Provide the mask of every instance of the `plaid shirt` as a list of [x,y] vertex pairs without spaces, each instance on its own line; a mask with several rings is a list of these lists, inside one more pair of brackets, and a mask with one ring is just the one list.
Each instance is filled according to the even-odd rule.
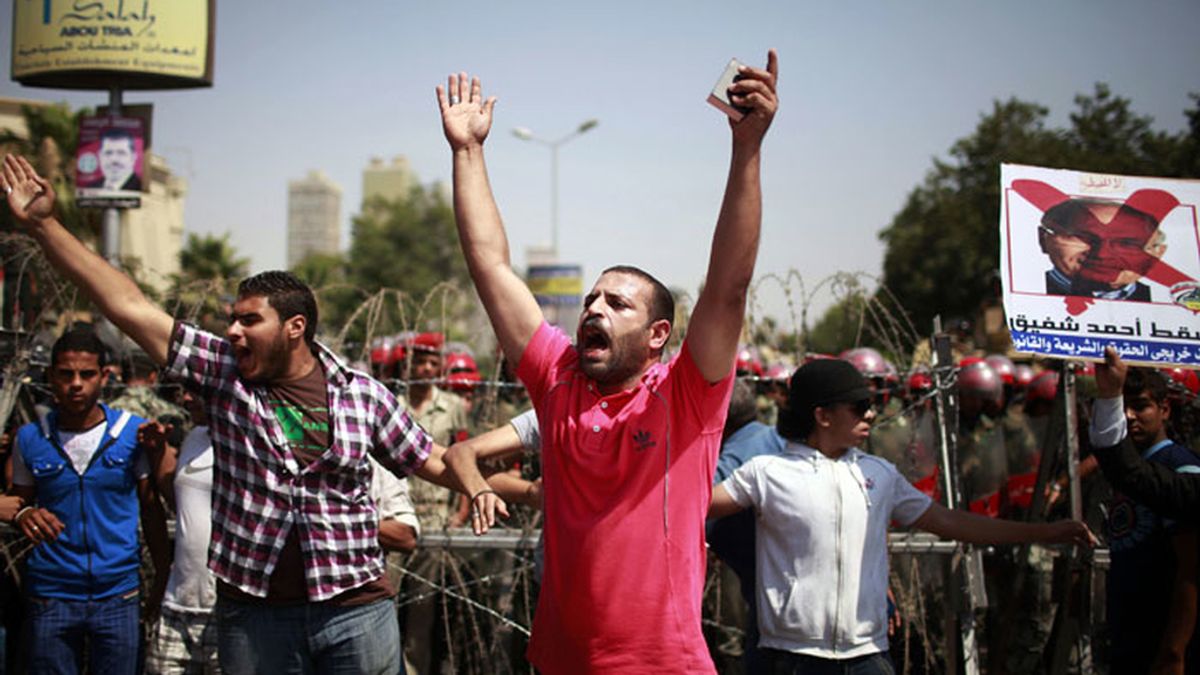
[[238,375],[231,343],[184,323],[176,323],[170,347],[166,372],[199,389],[207,404],[215,456],[212,540],[208,564],[219,579],[251,595],[264,596],[290,528],[298,526],[310,601],[321,601],[384,576],[384,559],[378,543],[378,517],[369,493],[372,473],[368,453],[398,475],[406,475],[423,465],[431,450],[431,440],[398,404],[393,394],[379,382],[342,364],[331,352],[319,345],[314,350],[327,379],[331,447],[307,468],[299,465],[271,408],[265,387],[245,382]]

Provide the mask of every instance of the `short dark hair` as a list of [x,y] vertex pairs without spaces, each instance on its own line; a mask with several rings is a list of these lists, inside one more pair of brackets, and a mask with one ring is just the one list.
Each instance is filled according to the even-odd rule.
[[310,345],[314,343],[318,317],[318,312],[315,297],[310,287],[292,273],[286,271],[274,270],[260,273],[242,280],[238,287],[238,297],[259,296],[266,297],[269,305],[276,310],[282,322],[298,314],[306,319],[305,339]]
[[93,329],[80,327],[70,329],[62,334],[52,346],[50,363],[52,367],[56,366],[59,356],[66,352],[79,352],[96,354],[99,366],[104,367],[108,362],[108,350]]
[[1143,393],[1147,394],[1151,400],[1161,404],[1167,400],[1169,392],[1169,387],[1166,377],[1156,369],[1140,367],[1129,367],[1123,389],[1123,395],[1127,402]]
[[101,134],[100,139],[102,144],[105,140],[114,141],[128,141],[132,150],[136,148],[135,136],[130,131],[118,128],[107,128]]
[[675,315],[675,301],[669,289],[656,278],[638,267],[627,265],[616,265],[605,269],[602,274],[619,273],[635,276],[651,284],[651,300],[649,310],[651,323],[661,320],[667,320],[673,327]]
[[159,367],[147,353],[140,349],[135,349],[125,361],[123,367],[125,379],[147,379],[152,375],[158,373]]
[[757,415],[757,409],[755,395],[753,390],[748,383],[743,380],[735,380],[732,391],[725,426],[726,434],[732,433],[740,429],[756,419]]

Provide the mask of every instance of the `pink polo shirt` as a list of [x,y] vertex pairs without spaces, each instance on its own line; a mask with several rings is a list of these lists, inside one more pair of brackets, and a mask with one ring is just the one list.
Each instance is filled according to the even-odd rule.
[[527,657],[544,673],[654,672],[669,673],[715,672],[701,629],[701,606],[706,560],[703,524],[711,497],[711,485],[732,383],[733,371],[716,385],[707,383],[693,362],[687,346],[667,364],[654,364],[634,389],[604,397],[578,367],[578,356],[568,336],[543,322],[524,351],[517,373],[531,394],[540,422],[543,446],[545,569]]

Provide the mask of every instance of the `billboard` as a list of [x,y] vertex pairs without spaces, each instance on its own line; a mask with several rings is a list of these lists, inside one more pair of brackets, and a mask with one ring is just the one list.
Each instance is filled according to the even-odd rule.
[[135,208],[139,206],[144,184],[146,147],[143,118],[137,117],[107,116],[92,116],[81,119],[76,157],[76,203],[80,206]]
[[106,89],[116,85],[126,89],[154,89],[211,86],[215,0],[13,0],[12,79],[26,85],[73,89]]
[[1196,211],[1200,200],[1200,181],[1099,174],[1015,165],[1001,165],[1000,260],[1005,312],[1016,351],[1065,358],[1102,359],[1105,347],[1113,345],[1126,361],[1156,365],[1200,366],[1200,222]]
[[582,266],[572,264],[541,264],[529,266],[526,282],[542,310],[547,322],[562,329],[569,335],[574,333],[579,314],[582,308]]

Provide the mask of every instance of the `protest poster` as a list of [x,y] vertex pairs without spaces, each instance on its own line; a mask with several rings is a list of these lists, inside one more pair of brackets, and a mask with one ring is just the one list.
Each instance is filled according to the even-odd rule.
[[139,206],[143,185],[145,151],[144,124],[142,118],[117,116],[89,116],[81,119],[76,160],[76,203],[80,206],[135,208]]
[[1102,359],[1105,347],[1114,346],[1126,361],[1154,365],[1200,366],[1200,236],[1196,206],[1200,201],[1200,181],[1100,174],[1007,164],[1001,166],[1000,259],[1005,311],[1014,347],[1019,352],[1065,358]]

